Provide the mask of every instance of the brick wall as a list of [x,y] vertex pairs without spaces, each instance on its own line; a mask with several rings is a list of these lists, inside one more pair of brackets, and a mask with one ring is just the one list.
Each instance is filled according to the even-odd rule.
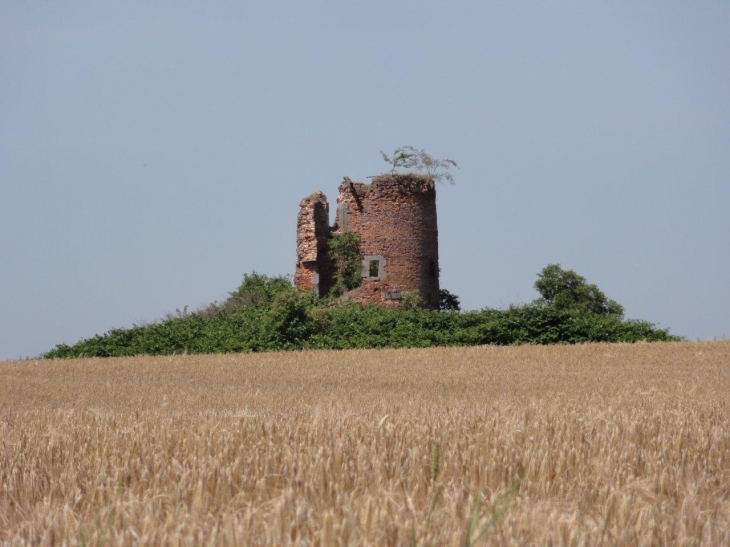
[[327,252],[327,248],[330,237],[329,214],[329,206],[326,196],[319,190],[301,201],[297,222],[297,261],[294,280],[296,286],[301,289],[308,290],[316,289],[320,295],[326,295],[331,286],[332,276],[332,264]]

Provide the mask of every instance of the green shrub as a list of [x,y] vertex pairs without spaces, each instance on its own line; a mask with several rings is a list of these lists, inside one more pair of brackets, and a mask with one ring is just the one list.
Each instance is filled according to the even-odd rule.
[[540,284],[542,298],[528,305],[512,306],[504,310],[486,309],[477,311],[446,313],[422,309],[416,305],[393,309],[349,303],[331,306],[333,302],[298,293],[286,277],[269,277],[258,274],[245,275],[243,283],[224,304],[207,314],[182,312],[169,315],[161,322],[124,329],[115,329],[72,345],[60,344],[45,354],[45,358],[101,357],[146,355],[248,352],[312,349],[391,348],[448,346],[540,344],[570,344],[596,342],[676,341],[682,339],[645,321],[622,319],[622,315],[597,288],[584,289],[587,284],[584,279],[573,272],[564,272],[555,264],[538,282],[549,280],[549,284]]
[[333,287],[330,292],[330,296],[339,296],[344,293],[360,286],[362,282],[362,271],[359,239],[354,233],[346,232],[333,234],[329,242],[329,254],[334,264],[334,279]]
[[278,350],[301,349],[315,330],[315,322],[309,312],[311,305],[311,299],[294,294],[288,293],[279,295],[270,309],[263,318],[261,340],[266,350]]
[[250,274],[244,274],[243,280],[240,286],[235,290],[231,292],[225,304],[234,307],[259,306],[271,304],[280,294],[294,294],[296,291],[290,279],[286,276],[278,276],[270,277],[255,271]]
[[421,307],[421,297],[419,291],[403,291],[400,304],[403,310],[415,310]]

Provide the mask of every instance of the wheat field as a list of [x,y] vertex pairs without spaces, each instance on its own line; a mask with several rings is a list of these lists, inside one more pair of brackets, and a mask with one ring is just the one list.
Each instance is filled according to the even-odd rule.
[[567,347],[495,347],[126,358],[0,362],[0,545],[705,545],[730,545],[730,341],[625,345],[596,344]]

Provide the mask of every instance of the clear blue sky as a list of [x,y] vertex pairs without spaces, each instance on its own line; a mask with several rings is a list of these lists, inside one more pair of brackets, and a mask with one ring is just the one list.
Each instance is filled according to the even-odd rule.
[[455,186],[439,186],[438,205],[442,286],[461,296],[464,308],[501,307],[533,300],[536,273],[550,262],[575,270],[626,307],[627,316],[649,320],[691,339],[730,336],[730,5],[725,1],[473,1],[141,2],[1,0],[0,17],[0,359],[34,356],[56,345],[159,317],[187,304],[192,308],[223,298],[239,284],[244,272],[294,273],[295,227],[299,199],[320,188],[333,200],[343,175],[359,180],[386,170],[378,152],[409,144],[460,162]]

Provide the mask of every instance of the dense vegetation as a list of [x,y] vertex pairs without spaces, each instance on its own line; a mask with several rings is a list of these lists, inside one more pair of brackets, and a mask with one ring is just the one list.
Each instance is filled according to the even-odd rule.
[[334,296],[339,296],[348,291],[357,288],[362,284],[360,244],[358,236],[351,232],[333,234],[329,241],[329,254],[334,266],[334,284],[328,293]]
[[[542,297],[530,304],[466,312],[413,309],[385,309],[316,298],[298,293],[286,277],[270,277],[256,273],[244,275],[243,284],[225,301],[194,312],[182,311],[154,324],[110,331],[71,345],[61,344],[45,354],[45,358],[99,357],[191,353],[218,353],[313,349],[386,348],[441,346],[543,344],[571,344],[589,342],[667,341],[680,339],[646,321],[624,319],[622,307],[574,272],[551,264],[541,272],[535,285]],[[454,296],[444,290],[444,308],[453,310]]]

